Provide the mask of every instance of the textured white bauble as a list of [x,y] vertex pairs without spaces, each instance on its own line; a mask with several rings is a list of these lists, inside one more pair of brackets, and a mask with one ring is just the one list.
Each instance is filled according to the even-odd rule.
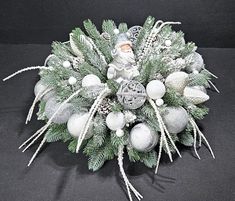
[[166,39],[165,44],[167,47],[171,46],[172,43],[171,40],[167,40]]
[[70,78],[69,76],[68,82],[71,86],[72,85],[76,84],[77,80],[75,77],[71,76]]
[[[56,115],[51,121],[57,124],[62,124],[67,122],[70,117],[73,113],[73,108],[72,104],[68,103],[66,103],[59,111]],[[52,116],[60,106],[61,104],[62,103],[58,103],[55,98],[51,98],[46,102],[45,109],[45,114],[48,119],[52,117]]]
[[199,89],[191,87],[187,87],[184,89],[184,93],[183,95],[194,104],[197,105],[195,104],[200,104],[205,102],[205,101],[209,100],[209,96],[206,93]]
[[185,56],[185,60],[189,62],[190,64],[190,65],[186,67],[186,71],[190,73],[191,73],[196,70],[196,71],[200,72],[204,66],[204,62],[202,57],[199,53],[195,52],[192,53],[186,57]]
[[167,79],[166,77],[165,83],[166,87],[172,88],[177,92],[182,94],[184,89],[188,83],[189,79],[189,75],[187,73],[183,72],[174,72],[167,76]]
[[82,80],[82,87],[87,87],[101,85],[101,81],[99,77],[93,74],[89,74],[85,76]]
[[203,86],[191,86],[191,88],[200,90],[201,91],[207,94],[207,91],[205,87]]
[[[34,93],[36,97],[39,93],[40,93],[40,94],[46,90],[47,89],[49,88],[40,80],[36,83],[36,84],[34,88]],[[46,101],[55,96],[55,94],[56,94],[54,90],[50,91],[43,96],[42,98],[45,102]]]
[[106,123],[107,127],[111,130],[116,131],[123,128],[125,125],[125,117],[123,113],[121,112],[112,112],[108,114],[106,118]]
[[163,99],[157,99],[155,102],[158,107],[159,105],[159,107],[163,105],[164,103]]
[[167,128],[170,133],[179,133],[184,130],[187,125],[189,117],[187,111],[182,107],[167,107],[166,110],[166,114],[163,115],[163,120]]
[[166,91],[165,85],[160,81],[158,80],[153,80],[149,82],[146,87],[146,92],[148,96],[152,99],[157,100],[155,99],[159,99],[163,97]]
[[62,67],[69,68],[71,65],[72,64],[68,61],[64,61],[62,65],[64,66]]
[[137,150],[138,151],[145,152],[149,151],[154,148],[158,141],[158,135],[148,126],[144,123],[139,123],[133,127],[130,133],[129,141],[133,148]]
[[[74,137],[79,137],[89,117],[89,113],[83,113],[79,114],[75,113],[77,114],[73,114],[69,119],[67,123],[67,128],[71,136],[72,135]],[[91,131],[92,127],[92,125],[89,129],[89,130],[86,135],[85,138],[86,139],[90,138],[92,136],[92,132],[88,132]]]

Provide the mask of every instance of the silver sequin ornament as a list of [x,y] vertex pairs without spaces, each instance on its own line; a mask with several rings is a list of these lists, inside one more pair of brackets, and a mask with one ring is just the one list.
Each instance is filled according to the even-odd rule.
[[124,82],[120,87],[117,93],[118,101],[123,105],[125,109],[136,109],[140,107],[145,103],[147,95],[144,87],[141,83],[137,81],[132,80],[128,82]]

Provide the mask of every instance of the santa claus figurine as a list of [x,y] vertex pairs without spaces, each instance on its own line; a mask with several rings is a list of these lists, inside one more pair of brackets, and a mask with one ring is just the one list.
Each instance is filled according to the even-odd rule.
[[132,49],[132,43],[128,38],[127,34],[126,33],[122,33],[118,35],[114,50],[112,52],[113,58],[114,58],[112,62],[108,65],[107,78],[109,79],[113,79],[120,83],[127,80],[130,80],[139,75],[139,72],[137,68],[135,60],[135,56]]

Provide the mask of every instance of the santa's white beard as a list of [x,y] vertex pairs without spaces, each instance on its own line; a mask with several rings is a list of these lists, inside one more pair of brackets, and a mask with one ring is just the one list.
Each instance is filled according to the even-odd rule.
[[134,55],[133,51],[125,52],[120,51],[122,50],[118,50],[117,54],[118,58],[129,63],[134,63],[135,61],[135,55]]

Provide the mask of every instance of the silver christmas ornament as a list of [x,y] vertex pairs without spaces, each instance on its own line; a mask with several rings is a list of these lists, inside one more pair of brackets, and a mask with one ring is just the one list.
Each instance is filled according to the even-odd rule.
[[109,129],[114,131],[121,130],[125,125],[125,118],[123,113],[121,112],[111,112],[107,115],[106,120],[106,124]]
[[195,104],[200,104],[205,102],[205,101],[209,100],[209,96],[204,92],[198,89],[196,89],[192,87],[187,87],[184,89],[184,93],[183,95],[194,104],[197,105]]
[[[73,108],[72,104],[68,103],[61,108],[57,114],[53,119],[52,122],[56,123],[57,124],[62,124],[67,122],[70,117],[73,113]],[[45,114],[48,119],[52,117],[52,116],[60,106],[61,104],[62,103],[58,103],[55,98],[50,98],[46,103],[45,110]]]
[[195,52],[192,53],[186,57],[185,56],[185,60],[190,64],[186,67],[186,71],[190,73],[194,72],[195,71],[200,72],[204,66],[204,62],[202,57],[199,53]]
[[[40,80],[36,83],[36,84],[34,88],[34,93],[36,97],[39,93],[41,94],[42,93],[47,89],[49,88]],[[51,90],[42,97],[43,100],[46,101],[55,96],[56,94],[54,90]]]
[[158,141],[158,134],[153,131],[147,124],[143,123],[139,123],[132,128],[130,134],[129,141],[132,147],[138,151],[142,152],[146,152],[151,150],[154,148]]
[[180,72],[176,72],[169,74],[171,75],[168,75],[165,81],[165,86],[171,88],[172,88],[177,92],[182,94],[184,89],[188,83],[189,79],[189,75],[187,73],[183,72],[182,72],[178,71]]
[[139,26],[135,25],[137,26],[133,26],[130,28],[129,29],[127,33],[129,33],[129,38],[132,43],[135,44],[139,34],[142,28],[143,27]]
[[167,107],[166,110],[166,114],[163,115],[163,120],[167,128],[170,133],[179,133],[184,130],[187,124],[189,119],[187,111],[182,107]]
[[123,105],[125,109],[136,109],[140,107],[145,103],[146,99],[146,92],[144,86],[139,82],[132,80],[128,82],[124,82],[120,87],[117,93],[118,101]]

